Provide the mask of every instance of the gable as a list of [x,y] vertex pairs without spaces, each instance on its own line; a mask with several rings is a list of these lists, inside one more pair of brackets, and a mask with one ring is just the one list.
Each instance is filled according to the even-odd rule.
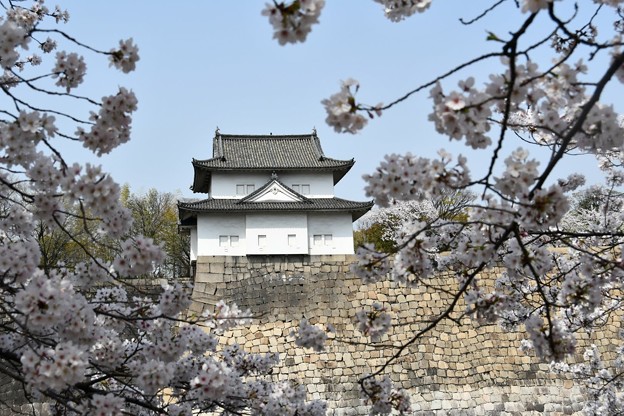
[[308,199],[289,188],[276,179],[273,179],[260,189],[244,198],[239,202],[244,203],[278,202],[304,202]]

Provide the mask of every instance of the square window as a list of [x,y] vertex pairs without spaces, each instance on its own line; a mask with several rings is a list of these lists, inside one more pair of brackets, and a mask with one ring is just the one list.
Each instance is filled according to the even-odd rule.
[[300,191],[300,185],[296,184],[294,184],[293,183],[292,188],[294,191],[299,193]]
[[296,241],[296,235],[294,234],[289,234],[288,237],[288,246],[291,247],[295,247]]
[[302,185],[301,186],[301,194],[304,195],[309,195],[310,193],[310,185],[306,184]]
[[266,247],[266,235],[258,235],[258,247],[262,248]]
[[326,246],[330,246],[332,243],[332,236],[331,234],[327,234],[323,236],[324,238],[324,243]]
[[230,237],[230,246],[233,247],[238,247],[239,243],[239,236],[235,235],[231,236]]
[[253,193],[255,190],[255,185],[251,184],[248,184],[246,187],[247,194]]
[[222,235],[220,235],[219,238],[219,246],[222,247],[227,247],[228,245],[228,236]]
[[236,194],[239,196],[244,196],[245,194],[245,185],[236,185]]
[[318,246],[322,245],[323,237],[322,235],[314,235],[313,238],[313,245]]

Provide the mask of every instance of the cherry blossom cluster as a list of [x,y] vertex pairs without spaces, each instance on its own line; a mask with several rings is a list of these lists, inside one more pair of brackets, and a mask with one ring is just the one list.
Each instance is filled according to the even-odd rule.
[[327,335],[325,331],[314,325],[309,324],[307,320],[303,319],[300,323],[299,329],[296,335],[295,344],[298,346],[306,348],[310,348],[316,351],[323,351],[325,347],[325,343],[327,340]]
[[41,154],[37,153],[37,146],[45,135],[52,136],[55,134],[54,117],[36,112],[21,111],[16,120],[10,123],[3,123],[0,127],[0,150],[5,157],[7,167],[19,166],[27,170],[35,160],[41,158]]
[[248,323],[251,313],[248,309],[244,311],[239,309],[237,305],[229,305],[222,301],[219,301],[212,312],[210,311],[204,311],[203,316],[208,322],[209,325],[219,331],[227,330],[239,325]]
[[105,97],[103,97],[101,106],[98,114],[92,113],[90,118],[93,123],[89,132],[79,126],[76,133],[79,138],[85,147],[91,150],[99,156],[106,154],[121,144],[126,143],[130,138],[131,118],[130,114],[137,110],[137,99],[133,92],[121,87],[117,94]]
[[118,49],[112,49],[110,52],[110,65],[122,70],[122,72],[127,73],[134,71],[136,68],[136,64],[139,59],[138,48],[133,42],[132,38],[125,40],[120,40]]
[[571,377],[581,385],[590,399],[584,403],[583,413],[590,415],[617,414],[624,410],[624,403],[619,392],[624,388],[624,384],[619,376],[623,367],[623,363],[621,357],[624,352],[620,346],[618,349],[618,357],[615,361],[615,368],[610,371],[608,361],[602,358],[599,348],[593,343],[583,354],[584,362],[576,364],[570,364],[559,362],[550,365],[555,373]]
[[86,71],[86,65],[83,57],[75,53],[58,52],[56,56],[56,65],[53,71],[53,77],[58,79],[55,84],[62,87],[69,93],[73,89],[78,87],[83,82]]
[[92,414],[95,416],[113,416],[121,413],[125,410],[124,401],[121,397],[118,397],[111,393],[105,394],[107,395],[94,394],[89,407],[83,407],[86,413]]
[[404,390],[394,390],[391,379],[387,376],[380,379],[369,377],[364,379],[363,388],[365,392],[372,402],[371,410],[371,414],[378,415],[384,415],[391,414],[393,410],[397,410],[400,414],[406,414],[411,412],[411,404],[409,394]]
[[87,206],[95,217],[101,219],[100,228],[115,238],[120,238],[128,232],[131,225],[131,217],[128,209],[122,206],[120,202],[120,187],[111,177],[103,172],[100,166],[94,166],[87,163],[82,174],[82,167],[74,164],[70,170],[65,170],[64,179],[61,183],[62,189],[66,191],[68,196],[80,201]]
[[55,348],[42,348],[35,350],[27,349],[22,356],[21,362],[24,367],[24,373],[28,378],[30,387],[34,389],[45,390],[49,389],[62,390],[66,387],[79,382],[83,380],[88,366],[84,351],[70,343],[58,343]]
[[290,43],[304,42],[312,29],[312,25],[317,24],[321,11],[325,4],[325,0],[296,0],[289,2],[279,2],[267,3],[261,15],[268,16],[270,24],[273,26],[274,32],[273,37],[282,45]]
[[555,361],[560,361],[566,356],[574,352],[576,339],[563,327],[563,321],[559,320],[551,325],[546,325],[541,316],[534,314],[524,321],[524,325],[529,336],[530,342],[530,347],[538,356]]
[[529,154],[528,151],[522,148],[518,148],[511,153],[505,160],[506,169],[501,176],[495,178],[495,188],[504,195],[512,197],[516,195],[523,195],[528,194],[530,188],[538,178],[539,174],[538,170],[539,162],[534,159],[528,159]]
[[425,279],[431,277],[437,270],[436,266],[438,257],[434,238],[429,239],[417,237],[425,230],[430,227],[425,223],[416,221],[404,225],[396,240],[399,245],[402,249],[395,255],[392,276],[393,280],[405,285],[416,286],[421,279]]
[[488,120],[492,113],[491,109],[485,104],[488,97],[485,93],[474,88],[475,79],[471,77],[459,83],[461,92],[454,91],[445,96],[439,83],[431,90],[431,95],[434,105],[434,111],[430,116],[430,120],[434,121],[436,129],[439,133],[447,135],[452,139],[459,140],[465,139],[466,144],[476,149],[488,147],[492,141],[487,135],[491,127]]
[[371,338],[373,342],[381,341],[382,336],[391,328],[391,316],[383,305],[374,302],[370,311],[362,310],[356,312],[356,319],[358,323],[358,330],[363,334]]
[[[138,238],[122,242],[121,247],[121,254],[114,260],[113,265],[116,272],[123,276],[138,276],[146,274],[152,270],[154,265],[162,262],[163,258],[162,248],[154,243],[151,238]],[[167,301],[165,307],[171,307]],[[166,289],[165,294],[170,293]]]
[[34,332],[39,333],[66,322],[69,317],[68,310],[68,306],[78,298],[70,282],[58,275],[49,277],[37,271],[24,290],[17,293],[14,300],[16,310],[23,314],[24,325]]
[[9,69],[15,65],[20,56],[17,48],[20,47],[26,49],[29,39],[27,36],[27,30],[20,26],[13,20],[8,20],[8,19],[0,24],[0,64],[4,70]]
[[[343,132],[356,133],[364,127],[368,121],[366,117],[359,113],[360,108],[355,101],[355,95],[359,88],[359,82],[351,78],[341,82],[341,88],[339,92],[332,95],[329,99],[325,99],[321,101],[327,113],[326,123],[334,128],[335,131],[341,133]],[[376,112],[380,115],[380,109]]]
[[23,283],[37,271],[41,256],[39,248],[35,240],[17,240],[15,241],[5,240],[0,243],[0,271],[3,275],[5,279],[19,283]]
[[460,188],[470,182],[470,172],[467,166],[465,157],[459,156],[456,164],[452,165],[451,155],[442,150],[440,154],[440,159],[431,159],[414,156],[410,153],[403,155],[392,154],[386,155],[374,174],[363,176],[368,185],[364,188],[367,195],[375,198],[375,203],[385,208],[393,200],[403,201],[408,200],[422,200],[430,196],[434,196],[444,188]]
[[[76,141],[99,157],[128,141],[137,99],[131,91],[120,86],[114,94],[103,97],[101,102],[82,96],[80,90],[90,81],[84,52],[108,56],[112,66],[126,73],[134,70],[140,55],[132,39],[122,41],[108,53],[83,44],[61,30],[45,26],[66,22],[70,14],[57,8],[49,10],[43,0],[6,3],[6,17],[0,21],[0,64],[5,71],[1,87],[16,107],[4,109],[0,123],[0,191],[2,202],[0,213],[0,301],[3,314],[0,349],[4,366],[33,403],[50,403],[66,415],[167,414],[185,416],[222,411],[237,413],[324,415],[325,403],[306,400],[306,388],[293,382],[274,382],[270,376],[279,361],[278,354],[250,354],[237,347],[218,347],[218,335],[235,326],[247,323],[252,313],[222,302],[199,317],[188,313],[189,288],[175,281],[164,284],[159,294],[148,296],[135,286],[136,277],[148,277],[163,260],[163,251],[152,239],[130,235],[131,212],[121,204],[121,188],[99,165],[68,162],[60,151]],[[62,262],[45,266],[44,252],[38,242],[55,238],[63,239],[85,259],[73,266]],[[322,2],[297,2],[306,22]],[[66,114],[63,100],[79,100],[86,113]],[[35,55],[25,57],[24,50],[35,41],[48,61]],[[45,54],[69,43],[79,50],[58,50],[55,58]],[[44,71],[41,75],[22,79],[21,71]],[[13,413],[3,401],[0,413]]]
[[222,354],[224,362],[232,367],[236,368],[239,373],[244,374],[264,374],[270,372],[279,362],[279,354],[275,353],[257,354],[251,354],[244,351],[238,344],[234,344],[225,348]]
[[386,253],[381,253],[376,251],[373,244],[365,244],[365,245],[358,247],[356,251],[357,258],[357,262],[351,266],[351,271],[356,276],[362,280],[364,284],[373,283],[384,280],[387,275],[392,271],[392,261]]
[[546,189],[540,189],[533,193],[532,198],[521,198],[518,212],[519,216],[518,223],[525,227],[541,228],[548,229],[557,225],[570,208],[568,200],[561,189],[558,185],[553,185]]
[[521,10],[524,13],[528,12],[531,13],[535,13],[542,9],[546,9],[554,0],[523,0]]
[[416,13],[421,13],[428,9],[432,0],[373,0],[385,7],[384,11],[387,18],[393,21],[397,22],[411,16]]
[[[524,329],[528,337],[522,346],[546,360],[562,361],[575,352],[577,334],[604,324],[621,305],[624,223],[621,198],[624,136],[624,123],[612,105],[601,102],[612,79],[624,82],[624,55],[622,51],[622,0],[596,0],[579,5],[572,17],[554,0],[522,0],[514,3],[518,11],[518,24],[504,39],[491,32],[487,39],[502,43],[501,53],[479,56],[473,63],[498,56],[502,67],[481,80],[465,75],[455,90],[445,87],[450,76],[456,77],[472,64],[463,64],[384,106],[368,107],[355,101],[359,83],[350,79],[342,84],[340,91],[322,102],[328,114],[326,121],[335,131],[354,133],[366,126],[368,116],[397,105],[430,85],[433,110],[429,117],[439,134],[460,142],[477,151],[489,150],[489,166],[480,177],[471,176],[466,157],[460,156],[455,164],[445,151],[436,159],[397,154],[387,155],[375,172],[364,176],[367,192],[381,208],[371,221],[385,226],[383,238],[393,243],[395,253],[376,252],[372,243],[358,248],[354,273],[366,283],[389,279],[409,285],[442,274],[457,277],[453,304],[464,303],[466,313],[481,322],[499,322],[504,329]],[[613,414],[622,412],[620,376],[623,350],[617,352],[616,370],[608,371],[594,348],[585,355],[589,363],[567,369],[588,382],[588,414]],[[556,166],[572,152],[593,154],[607,171],[607,192],[579,197],[575,194],[586,181],[581,173],[555,178]],[[387,382],[364,376],[363,390],[373,403],[373,413],[386,414],[399,406],[390,399],[392,390]],[[459,215],[448,215],[425,204],[459,190],[473,190],[481,199],[465,207]],[[428,9],[431,0],[374,0],[384,6],[386,17],[397,22]],[[539,13],[553,27],[550,36],[533,41],[531,34]],[[375,310],[358,312],[363,332],[370,333],[377,315]],[[496,3],[465,24],[486,21],[503,2]],[[613,27],[598,28],[594,16],[611,13]],[[548,151],[545,158],[529,154],[528,145]],[[593,59],[602,54],[607,55],[606,68]],[[551,52],[550,58],[539,62],[541,52]]]
[[391,201],[388,206],[382,209],[375,207],[359,220],[359,223],[368,226],[377,223],[381,223],[388,226],[384,230],[384,238],[396,240],[401,232],[400,227],[403,224],[393,224],[395,218],[402,222],[411,221],[415,219],[423,221],[431,221],[438,217],[438,212],[432,201],[427,199],[420,201],[411,200],[403,201]]
[[61,22],[66,23],[69,19],[69,14],[67,10],[62,10],[57,4],[52,12],[46,5],[44,1],[39,0],[34,2],[31,7],[23,7],[11,8],[6,11],[8,19],[29,30],[35,28],[36,24],[42,21],[47,17],[52,17],[57,23]]
[[[505,68],[500,74],[492,74],[481,88],[472,76],[458,83],[459,89],[447,93],[439,81],[431,91],[434,109],[430,117],[438,132],[453,140],[460,140],[473,149],[486,149],[495,142],[489,133],[496,131],[499,149],[495,151],[490,169],[482,180],[469,177],[465,158],[453,168],[446,152],[438,161],[406,155],[388,155],[374,174],[365,176],[367,195],[372,196],[389,218],[397,214],[399,227],[386,229],[385,237],[395,242],[396,252],[390,262],[388,253],[376,253],[371,246],[357,250],[360,270],[356,272],[367,283],[389,278],[408,285],[441,274],[454,274],[457,278],[457,296],[463,298],[466,313],[483,323],[497,322],[505,329],[525,329],[527,338],[522,346],[546,360],[562,361],[575,352],[578,331],[592,331],[622,304],[617,292],[621,286],[620,247],[624,229],[620,203],[612,198],[618,192],[602,193],[597,208],[576,207],[571,193],[582,187],[586,179],[579,174],[545,182],[552,166],[543,167],[523,146],[509,151],[500,158],[500,148],[507,149],[512,140],[499,134],[501,125],[523,138],[523,145],[534,143],[564,155],[573,149],[596,155],[611,172],[608,176],[614,187],[622,186],[615,168],[620,166],[624,133],[621,119],[612,106],[592,101],[592,87],[580,78],[589,72],[583,59],[570,64],[568,57],[542,72],[536,62],[519,57],[504,57],[501,61]],[[416,209],[410,214],[394,208],[403,204],[423,204],[442,189],[464,189],[470,186],[480,186],[481,202],[466,209],[462,218],[445,217],[434,211],[427,215]],[[589,376],[606,394],[588,398],[594,401],[596,409],[614,409],[613,393],[621,389],[604,370],[597,371],[602,377]],[[538,12],[554,4],[550,1],[522,3],[523,11]],[[481,274],[493,268],[500,270],[493,282]],[[362,310],[358,315],[365,323],[368,312]],[[614,61],[621,58],[619,51],[613,50]],[[383,224],[384,215],[374,217]],[[621,68],[616,68],[613,77],[617,77]]]

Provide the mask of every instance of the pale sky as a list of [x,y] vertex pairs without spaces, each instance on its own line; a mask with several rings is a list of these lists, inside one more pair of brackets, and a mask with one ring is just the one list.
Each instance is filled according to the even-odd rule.
[[[319,101],[338,91],[340,80],[352,77],[361,82],[359,99],[369,104],[387,103],[443,72],[481,53],[500,50],[500,44],[485,41],[487,29],[501,35],[520,26],[522,17],[512,6],[513,2],[495,14],[471,26],[463,26],[457,19],[475,17],[481,9],[470,9],[476,5],[489,6],[491,1],[436,0],[429,11],[400,23],[392,23],[384,17],[381,6],[370,0],[327,0],[320,24],[315,26],[306,43],[281,47],[272,37],[272,28],[261,12],[265,1],[204,1],[168,2],[153,0],[65,0],[61,5],[70,12],[71,20],[63,29],[82,41],[98,48],[108,50],[123,38],[133,37],[141,58],[134,73],[128,76],[108,67],[106,59],[85,53],[89,71],[85,86],[79,92],[98,98],[113,93],[119,84],[133,90],[140,100],[133,127],[133,140],[100,161],[119,183],[128,183],[134,191],[144,191],[153,187],[161,191],[180,192],[183,197],[203,197],[188,190],[193,176],[191,158],[211,158],[211,143],[216,126],[225,134],[304,134],[316,128],[327,156],[342,159],[356,159],[355,166],[336,188],[338,197],[365,201],[362,174],[373,172],[385,153],[411,153],[433,158],[440,147],[453,153],[476,154],[457,142],[451,143],[436,133],[426,116],[432,111],[427,91],[422,92],[372,121],[359,135],[338,134],[325,124],[325,112]],[[497,60],[463,73],[462,79],[474,74],[479,86],[490,72],[502,68]],[[596,162],[591,158],[575,158],[570,166],[588,173],[596,181]],[[608,94],[620,111],[624,109],[622,84],[614,83]],[[470,167],[476,172],[488,163],[487,154],[477,154]],[[86,152],[63,148],[68,159],[87,160]],[[455,88],[458,77],[444,84],[446,88]],[[510,142],[504,149],[511,150],[522,144]]]

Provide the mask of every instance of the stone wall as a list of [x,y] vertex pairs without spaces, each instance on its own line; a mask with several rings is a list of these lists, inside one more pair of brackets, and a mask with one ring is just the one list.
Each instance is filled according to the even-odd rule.
[[[374,371],[398,350],[386,346],[406,342],[427,325],[427,320],[441,313],[451,299],[438,288],[454,289],[454,278],[442,276],[429,282],[432,287],[405,288],[389,282],[364,285],[349,270],[354,256],[285,256],[217,257],[198,257],[191,313],[200,313],[222,299],[250,309],[257,317],[251,326],[234,330],[224,335],[226,343],[239,343],[252,352],[279,352],[283,364],[273,373],[276,379],[298,379],[307,385],[309,397],[326,399],[331,409],[330,414],[341,415],[367,414],[367,408],[362,400],[358,383],[359,376]],[[565,415],[578,414],[583,406],[581,392],[572,380],[554,377],[549,370],[549,366],[519,351],[522,333],[503,332],[495,325],[479,326],[464,317],[461,327],[449,320],[443,321],[433,330],[409,347],[385,371],[396,384],[411,393],[414,415]],[[380,302],[393,313],[393,328],[382,341],[386,348],[374,348],[358,331],[353,317],[356,310]],[[326,351],[318,353],[296,347],[290,334],[304,317],[314,324],[334,325],[338,339],[328,343]],[[609,326],[592,338],[581,341],[607,347],[611,341],[617,339],[618,325]]]

